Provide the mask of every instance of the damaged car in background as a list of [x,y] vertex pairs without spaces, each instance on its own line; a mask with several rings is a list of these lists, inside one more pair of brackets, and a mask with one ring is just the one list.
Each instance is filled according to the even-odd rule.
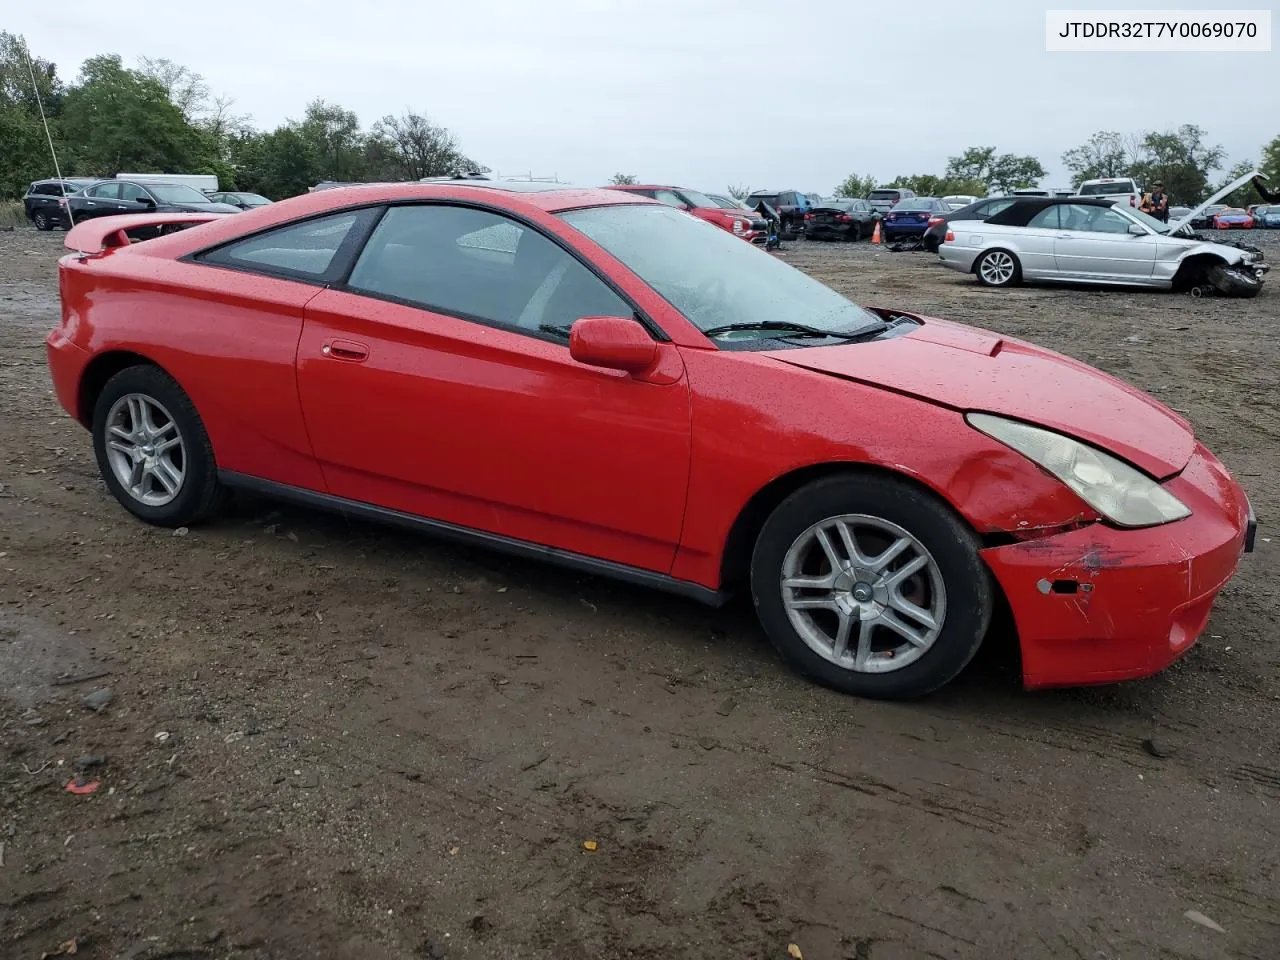
[[1259,247],[1196,234],[1189,225],[1203,210],[1257,176],[1256,170],[1234,181],[1182,218],[1168,225],[1122,203],[1081,197],[1020,199],[985,221],[952,218],[938,253],[944,266],[975,275],[982,285],[1007,288],[1023,281],[1048,281],[1172,289],[1197,296],[1214,293],[1225,296],[1254,297],[1260,292],[1268,266]]

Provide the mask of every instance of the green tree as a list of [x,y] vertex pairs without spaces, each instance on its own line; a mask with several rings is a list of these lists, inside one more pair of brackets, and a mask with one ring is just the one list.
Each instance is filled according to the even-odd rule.
[[373,128],[371,141],[380,141],[388,152],[388,158],[401,176],[411,180],[469,172],[470,161],[460,153],[455,136],[446,128],[433,124],[422,114],[407,111],[399,116],[384,116]]
[[[1258,199],[1251,183],[1247,183],[1225,197],[1219,202],[1232,206],[1244,207],[1256,202]],[[1245,160],[1236,163],[1225,175],[1217,185],[1211,188],[1212,192],[1216,192],[1242,176],[1249,174],[1258,167],[1250,160]]]
[[1126,135],[1111,131],[1100,131],[1095,133],[1083,144],[1062,153],[1062,162],[1072,174],[1072,186],[1077,189],[1085,180],[1113,177],[1129,176],[1134,157],[1130,153]]
[[299,134],[310,146],[315,156],[321,158],[325,178],[333,180],[360,180],[363,174],[362,153],[363,142],[356,113],[337,105],[316,98],[307,104],[303,119],[296,127]]
[[610,179],[610,183],[614,185],[634,185],[638,183],[637,176],[633,174],[619,173],[615,173]]
[[835,187],[833,192],[834,196],[844,198],[866,198],[877,185],[876,179],[871,175],[863,176],[853,173]]
[[1184,124],[1175,131],[1155,132],[1145,134],[1142,140],[1142,154],[1132,166],[1132,173],[1145,189],[1157,182],[1163,182],[1173,203],[1196,206],[1210,194],[1209,182],[1211,171],[1220,167],[1226,153],[1220,145],[1209,146],[1205,141],[1206,131],[1194,124]]
[[1280,190],[1280,136],[1277,136],[1262,149],[1261,162],[1258,169],[1268,180],[1268,189],[1272,191]]
[[88,59],[82,64],[79,84],[67,93],[63,108],[63,130],[68,152],[78,173],[107,177],[128,169],[141,172],[189,171],[208,165],[210,144],[171,101],[164,86],[153,78],[124,67],[117,55],[104,55]]
[[1035,186],[1048,173],[1036,157],[1007,154],[997,154],[995,147],[969,147],[961,155],[949,158],[944,178],[952,185],[963,182],[971,186],[980,186],[981,190],[957,191],[980,195],[984,195],[993,190],[1005,192],[1015,189]]
[[285,125],[268,134],[260,136],[254,148],[257,165],[253,182],[246,179],[245,186],[274,199],[281,199],[304,193],[323,178],[327,159],[318,154],[313,144],[296,127]]
[[[29,65],[26,43],[23,37],[0,31],[0,199],[21,196],[30,181],[53,174],[54,166],[40,111],[42,105],[56,145],[60,139],[60,114],[64,91],[53,63],[32,55]],[[31,83],[34,72],[35,86]]]

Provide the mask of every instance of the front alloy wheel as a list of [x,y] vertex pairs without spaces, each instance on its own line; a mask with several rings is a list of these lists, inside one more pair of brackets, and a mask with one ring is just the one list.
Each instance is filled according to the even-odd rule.
[[925,695],[952,680],[972,658],[986,633],[994,600],[993,580],[979,554],[982,545],[970,527],[943,500],[905,480],[879,474],[850,472],[809,483],[782,501],[764,523],[753,550],[750,569],[752,595],[762,627],[780,654],[798,671],[824,685],[858,696],[899,699]]
[[904,529],[884,519],[860,514],[849,514],[818,521],[795,540],[784,558],[781,576],[783,600],[791,626],[815,653],[844,669],[867,673],[884,673],[905,668],[926,653],[937,640],[946,618],[946,590],[936,560],[920,542]]

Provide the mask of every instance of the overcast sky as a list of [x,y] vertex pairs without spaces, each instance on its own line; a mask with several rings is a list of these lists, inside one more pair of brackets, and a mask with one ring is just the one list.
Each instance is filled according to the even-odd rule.
[[[465,153],[503,173],[531,172],[591,185],[622,171],[656,182],[719,190],[729,184],[828,192],[851,171],[877,176],[943,172],[947,157],[975,144],[1038,157],[1051,173],[1045,186],[1068,182],[1060,154],[1102,128],[1125,131],[1199,124],[1236,159],[1257,159],[1262,145],[1280,132],[1280,54],[1045,53],[1045,9],[1071,6],[1012,0],[794,0],[489,0],[483,4],[435,0],[313,0],[291,4],[275,0],[61,0],[52,6],[9,0],[3,27],[25,35],[33,52],[56,63],[63,78],[73,78],[86,56],[116,52],[131,66],[140,55],[163,57],[191,66],[263,128],[300,116],[308,99],[319,96],[354,110],[366,127],[382,115],[411,108],[454,130]],[[1160,8],[1266,8],[1267,3],[1164,0]],[[1095,1],[1082,7],[1130,7]]]

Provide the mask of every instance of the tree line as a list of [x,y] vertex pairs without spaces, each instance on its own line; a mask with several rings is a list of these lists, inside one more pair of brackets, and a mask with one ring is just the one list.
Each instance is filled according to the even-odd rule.
[[232,99],[216,95],[201,75],[167,59],[143,58],[134,66],[126,66],[118,55],[101,55],[84,61],[74,82],[63,81],[53,63],[30,53],[22,37],[0,31],[0,198],[21,197],[30,182],[53,175],[49,138],[53,141],[63,176],[109,177],[121,172],[172,172],[216,174],[222,188],[257,192],[274,200],[302,193],[321,180],[402,180],[488,169],[465,156],[453,134],[415,111],[386,115],[364,130],[355,112],[317,98],[306,105],[301,119],[288,121],[269,131],[255,129],[249,116],[236,113]]
[[[1113,177],[1131,177],[1145,188],[1162,181],[1174,204],[1197,205],[1217,190],[1256,167],[1251,158],[1232,165],[1221,178],[1214,179],[1214,171],[1223,170],[1227,155],[1221,145],[1209,145],[1206,131],[1191,123],[1170,131],[1119,133],[1104,130],[1094,134],[1083,144],[1065,151],[1060,159],[1071,175],[1073,190],[1086,180]],[[970,147],[957,157],[950,157],[943,175],[921,174],[901,175],[882,183],[872,177],[853,174],[835,188],[836,197],[865,197],[876,187],[906,188],[921,196],[973,195],[979,197],[1037,186],[1047,173],[1037,157],[999,154],[994,147]],[[1280,188],[1280,135],[1263,148],[1259,170]],[[1248,184],[1224,198],[1227,203],[1239,205],[1257,200]]]

